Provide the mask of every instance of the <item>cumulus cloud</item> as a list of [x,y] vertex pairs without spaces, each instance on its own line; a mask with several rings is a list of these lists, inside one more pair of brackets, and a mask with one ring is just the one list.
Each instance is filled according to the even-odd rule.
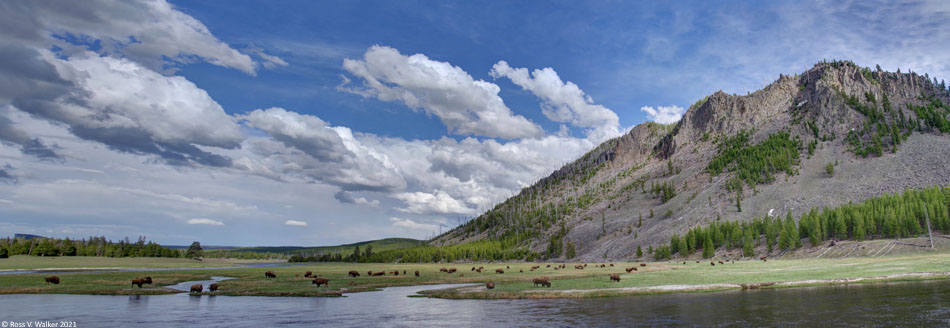
[[41,51],[35,59],[37,64],[52,66],[63,81],[64,94],[31,94],[13,95],[11,102],[14,107],[34,115],[68,125],[72,133],[82,138],[100,142],[116,150],[133,153],[157,155],[170,164],[183,165],[195,163],[212,166],[230,166],[229,159],[201,149],[197,145],[225,148],[236,148],[244,138],[240,129],[216,102],[202,89],[181,76],[164,76],[128,60],[101,56],[88,52],[64,59],[58,58],[48,51]]
[[224,223],[220,221],[206,218],[195,218],[188,220],[187,223],[193,225],[203,225],[222,226],[225,224]]
[[308,223],[303,221],[291,220],[287,220],[283,223],[286,225],[291,226],[295,226],[304,227],[308,226]]
[[394,198],[404,201],[407,206],[398,210],[403,212],[415,214],[469,214],[474,212],[462,202],[453,198],[449,194],[440,190],[436,190],[432,193],[422,192],[413,192],[401,193],[393,195]]
[[392,217],[389,219],[393,227],[399,227],[406,228],[412,230],[420,230],[428,232],[435,231],[439,229],[439,225],[421,223],[417,223],[411,219],[403,219],[396,217]]
[[663,124],[667,124],[674,123],[680,120],[685,111],[685,109],[681,107],[673,105],[674,106],[659,106],[655,108],[648,106],[641,107],[640,110],[646,112],[648,116],[648,120]]
[[490,75],[495,78],[505,77],[509,79],[515,84],[537,96],[542,100],[541,106],[543,114],[553,121],[570,124],[591,129],[591,133],[596,133],[598,142],[620,135],[619,117],[613,111],[599,104],[595,104],[593,99],[572,82],[563,82],[553,68],[536,69],[529,73],[528,68],[513,68],[505,61],[500,61],[491,68]]
[[[60,3],[43,1],[31,1],[18,3],[0,2],[0,30],[7,38],[15,43],[28,44],[45,48],[47,44],[53,43],[66,51],[74,49],[92,49],[84,45],[96,44],[98,53],[127,58],[158,72],[172,65],[191,63],[201,60],[215,65],[237,69],[251,75],[255,75],[257,64],[247,55],[239,52],[216,38],[204,24],[190,16],[177,10],[164,0],[123,1],[91,0],[89,1]],[[79,44],[63,41],[67,35],[79,40]]]
[[426,113],[438,117],[452,134],[471,135],[511,139],[543,136],[544,132],[540,127],[522,116],[513,114],[498,94],[500,89],[497,85],[481,80],[476,80],[464,70],[449,63],[432,60],[422,54],[407,56],[392,48],[378,45],[367,49],[363,59],[344,59],[343,68],[349,73],[363,80],[363,88],[352,88],[345,86],[349,79],[345,78],[341,90],[379,99],[383,101],[398,101],[413,109],[421,109]]
[[356,197],[350,192],[342,190],[333,195],[335,199],[342,203],[362,205],[366,205],[374,207],[378,207],[381,203],[377,200],[369,200],[364,197]]

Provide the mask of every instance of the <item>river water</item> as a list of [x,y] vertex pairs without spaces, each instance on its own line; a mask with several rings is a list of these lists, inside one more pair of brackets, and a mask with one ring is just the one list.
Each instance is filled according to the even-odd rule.
[[[351,327],[404,327],[415,326],[464,327],[500,327],[523,326],[541,327],[698,326],[888,326],[950,326],[950,281],[917,282],[867,284],[768,290],[757,290],[579,299],[534,300],[450,300],[406,297],[419,291],[443,287],[434,286],[393,287],[377,292],[354,293],[340,298],[191,296],[186,294],[141,296],[33,295],[0,295],[0,320],[5,322],[62,321],[75,322],[78,327],[269,327],[277,325]],[[181,283],[182,288],[195,282]]]

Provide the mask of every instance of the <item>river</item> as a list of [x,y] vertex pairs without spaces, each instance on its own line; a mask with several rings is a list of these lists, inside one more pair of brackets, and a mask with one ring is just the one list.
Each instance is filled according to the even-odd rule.
[[77,327],[268,327],[278,325],[300,326],[373,327],[433,326],[446,327],[500,327],[523,326],[549,327],[690,326],[950,326],[950,280],[796,288],[579,299],[527,300],[450,300],[406,297],[417,292],[442,286],[395,287],[376,292],[354,293],[341,298],[265,297],[193,296],[186,294],[139,296],[47,295],[0,295],[0,319],[6,323],[34,321],[75,322]]

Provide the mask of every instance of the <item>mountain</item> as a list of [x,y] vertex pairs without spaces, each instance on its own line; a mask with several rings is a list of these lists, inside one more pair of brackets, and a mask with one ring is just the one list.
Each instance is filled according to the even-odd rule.
[[214,247],[227,252],[231,251],[238,252],[266,252],[288,254],[316,255],[341,253],[346,254],[352,253],[355,247],[360,247],[361,250],[365,250],[367,246],[372,246],[373,252],[413,247],[423,245],[424,241],[406,238],[387,238],[383,239],[333,246],[303,247],[299,246],[281,246],[269,247],[265,246],[257,247]]
[[913,188],[950,185],[950,97],[945,84],[916,73],[887,72],[858,66],[849,61],[822,62],[800,75],[783,75],[761,90],[743,96],[716,92],[690,106],[680,121],[670,125],[646,123],[635,126],[627,134],[604,143],[478,217],[429,241],[434,246],[463,244],[481,240],[500,240],[552,258],[564,258],[568,253],[583,261],[635,258],[636,249],[668,245],[672,236],[717,220],[742,221],[790,212],[796,217],[813,208],[831,207]]

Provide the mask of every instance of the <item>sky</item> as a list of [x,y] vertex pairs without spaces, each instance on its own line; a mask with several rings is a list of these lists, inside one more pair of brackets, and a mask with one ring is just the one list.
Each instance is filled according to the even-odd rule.
[[762,88],[782,74],[801,73],[823,59],[850,59],[862,66],[917,72],[941,79],[950,77],[950,6],[947,2],[805,1],[734,2],[532,1],[98,1],[38,1],[0,1],[0,236],[27,233],[63,238],[102,236],[115,240],[143,236],[162,244],[186,245],[193,241],[232,246],[329,245],[390,237],[428,238],[467,221],[601,143],[643,122],[674,123],[695,101],[718,90],[741,95]]

